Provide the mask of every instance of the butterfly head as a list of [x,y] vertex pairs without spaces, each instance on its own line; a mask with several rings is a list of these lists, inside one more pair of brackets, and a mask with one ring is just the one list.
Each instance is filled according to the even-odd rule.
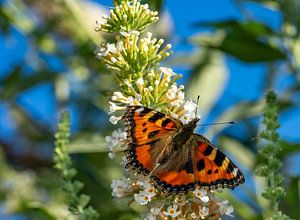
[[197,124],[200,119],[198,118],[194,118],[194,119],[189,122],[189,123],[184,126],[185,128],[186,129],[192,131],[196,128]]

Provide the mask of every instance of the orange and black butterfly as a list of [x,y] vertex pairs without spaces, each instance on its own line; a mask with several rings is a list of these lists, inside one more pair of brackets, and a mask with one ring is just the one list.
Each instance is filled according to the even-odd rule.
[[187,124],[183,124],[180,120],[173,118],[155,110],[142,106],[129,106],[126,110],[123,119],[124,119],[127,136],[129,143],[127,153],[127,163],[126,168],[132,169],[149,177],[155,186],[167,194],[180,193],[186,193],[192,190],[197,186],[207,190],[213,190],[219,188],[230,188],[232,189],[245,181],[243,175],[233,162],[219,150],[207,139],[203,136],[193,133],[199,119],[195,118]]

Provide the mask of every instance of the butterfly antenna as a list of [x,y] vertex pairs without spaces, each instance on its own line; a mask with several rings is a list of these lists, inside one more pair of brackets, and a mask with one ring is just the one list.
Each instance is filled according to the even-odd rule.
[[197,127],[200,126],[212,126],[216,125],[229,124],[235,124],[238,122],[234,121],[227,121],[229,122],[225,122],[211,123],[198,125]]
[[199,94],[197,97],[196,105],[195,116],[196,119],[197,115],[198,105],[200,96]]

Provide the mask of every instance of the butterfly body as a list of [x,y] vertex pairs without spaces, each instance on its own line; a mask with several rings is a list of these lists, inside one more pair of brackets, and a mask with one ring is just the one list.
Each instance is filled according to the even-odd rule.
[[203,136],[193,133],[199,120],[197,117],[185,125],[180,121],[155,110],[141,106],[128,106],[124,115],[125,126],[129,143],[128,146],[127,158],[128,162],[126,167],[134,170],[150,178],[154,185],[159,188],[167,194],[176,193],[186,193],[192,190],[197,186],[205,189],[232,188],[244,182],[244,178],[242,174],[234,164],[219,150],[208,140]]

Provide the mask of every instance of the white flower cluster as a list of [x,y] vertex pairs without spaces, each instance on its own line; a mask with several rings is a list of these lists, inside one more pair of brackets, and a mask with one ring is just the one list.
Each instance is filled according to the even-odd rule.
[[[115,45],[115,43],[108,43],[99,47],[98,46],[94,52],[96,56],[96,58],[101,59],[101,58],[109,55],[110,54],[115,54],[119,51],[122,50],[123,46],[123,42],[122,41],[118,41]],[[110,57],[113,59],[110,61],[114,62],[116,58]]]
[[[110,10],[110,16],[102,16],[103,22],[99,23],[97,28],[94,30],[98,31],[102,31],[110,33],[117,31],[125,31],[127,32],[131,30],[139,30],[139,31],[143,30],[150,24],[158,21],[158,11],[151,11],[148,4],[142,4],[137,0],[133,0],[131,1],[125,1],[115,6],[115,8]],[[141,22],[134,22],[138,20]]]
[[[116,43],[102,43],[95,51],[96,58],[100,60],[105,64],[107,68],[111,69],[117,72],[117,77],[122,80],[130,78],[135,79],[141,75],[137,74],[140,73],[151,68],[154,64],[160,62],[171,54],[168,52],[171,48],[170,44],[163,46],[164,40],[155,38],[152,37],[152,33],[148,32],[144,38],[140,38],[140,32],[134,30],[129,32],[121,32],[122,38]],[[127,76],[131,75],[131,77]]]
[[189,122],[190,121],[195,118],[199,118],[200,120],[201,116],[200,113],[197,108],[197,104],[194,102],[189,100],[185,102],[183,108],[185,113],[181,116],[180,120],[185,124]]
[[111,188],[113,189],[112,195],[115,197],[116,197],[120,198],[130,194],[132,192],[131,183],[130,179],[123,177],[121,179],[117,180],[112,180]]
[[[188,198],[186,195],[178,195],[173,199],[168,198],[163,200],[158,196],[160,196],[158,192],[149,181],[141,178],[141,176],[136,180],[136,176],[133,178],[122,178],[118,180],[113,180],[111,186],[113,190],[112,195],[118,198],[124,197],[133,196],[136,202],[137,203],[143,206],[148,206],[148,211],[143,214],[143,219],[147,220],[164,219],[170,217],[177,219],[177,217],[188,214],[181,211],[183,206],[184,208],[190,202],[189,208],[196,205],[197,209],[197,213],[191,212],[190,216],[194,219],[201,217],[201,219],[205,219],[209,214],[209,208],[208,208],[210,199],[207,191],[196,188],[192,193],[195,197],[195,199]],[[226,215],[230,214],[230,207],[227,207],[227,202],[220,202],[220,210]],[[166,205],[167,202],[170,205]]]
[[230,205],[228,201],[229,200],[225,200],[223,201],[219,201],[218,203],[219,207],[219,211],[221,215],[225,215],[224,214],[229,216],[234,217],[232,213],[234,212],[234,210],[233,206]]
[[156,196],[156,190],[149,182],[145,180],[146,181],[139,181],[136,183],[144,189],[142,190],[140,190],[139,193],[135,193],[134,196],[136,202],[141,205],[147,205],[150,201],[151,203],[152,198]]
[[116,129],[118,130],[113,131],[111,135],[112,136],[106,136],[105,141],[106,139],[107,146],[109,150],[109,156],[111,159],[115,157],[115,153],[119,150],[116,149],[119,147],[123,147],[125,146],[126,132],[125,132],[120,129]]
[[[176,82],[181,76],[175,73],[171,68],[159,67],[159,63],[170,55],[169,49],[171,48],[170,43],[163,47],[164,40],[154,38],[150,32],[146,33],[143,38],[140,38],[142,32],[148,23],[141,25],[135,22],[138,28],[129,27],[129,16],[138,21],[139,18],[147,15],[149,17],[144,21],[151,22],[156,18],[157,13],[151,14],[147,6],[141,6],[137,0],[133,0],[132,3],[127,3],[111,11],[110,16],[105,18],[106,22],[99,27],[106,32],[115,32],[114,27],[118,25],[117,30],[121,34],[117,43],[111,44],[112,43],[103,44],[95,51],[96,55],[109,69],[113,70],[120,86],[120,91],[114,91],[109,104],[110,123],[116,125],[123,116],[123,113],[127,106],[134,105],[140,105],[150,107],[170,115],[186,124],[196,117],[200,118],[196,103],[186,99],[183,85],[177,85]],[[232,216],[233,208],[228,203],[228,201],[222,201],[210,191],[203,190],[199,188],[185,195],[173,195],[166,198],[160,190],[155,188],[149,181],[149,178],[128,170],[123,178],[113,181],[111,185],[112,189],[112,195],[118,198],[126,197],[140,205],[145,207],[146,211],[143,215],[143,219],[153,220],[158,219],[204,219],[213,214]],[[123,151],[126,147],[126,134],[123,130],[119,129],[106,138],[109,151],[109,157],[113,159],[120,146]],[[136,17],[135,14],[129,14],[130,10],[134,13],[143,11],[146,13]],[[122,164],[126,163],[126,156]]]
[[[113,93],[110,103],[109,114],[112,114],[116,112],[125,110],[127,105],[143,105],[147,103],[155,101],[159,103],[161,102],[168,103],[167,108],[168,112],[172,117],[180,119],[184,124],[188,123],[190,121],[195,117],[200,118],[199,111],[196,111],[197,107],[196,103],[189,100],[185,101],[184,85],[177,86],[172,77],[178,77],[179,75],[175,73],[170,68],[160,67],[156,75],[153,70],[149,72],[148,77],[153,78],[153,83],[147,83],[142,76],[135,81],[124,80],[123,84],[127,87],[129,95],[126,95],[118,90]],[[115,124],[122,118],[122,114],[118,116],[114,115],[110,117],[110,123]],[[157,97],[160,97],[160,100],[157,100]],[[160,108],[156,109],[160,111]]]

